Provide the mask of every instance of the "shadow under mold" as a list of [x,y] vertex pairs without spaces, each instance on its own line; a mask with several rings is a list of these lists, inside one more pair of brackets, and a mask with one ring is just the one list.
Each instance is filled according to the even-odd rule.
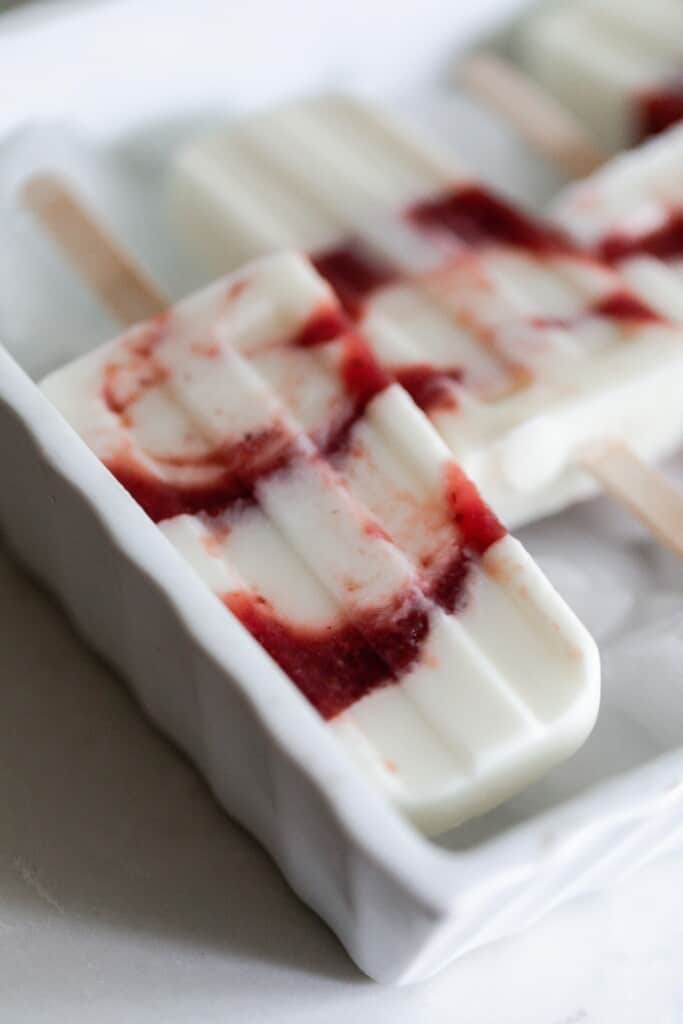
[[0,728],[0,898],[5,907],[28,903],[31,909],[88,921],[88,927],[147,933],[162,942],[270,962],[292,969],[355,983],[364,980],[326,926],[294,897],[261,847],[224,814],[191,764],[147,722],[123,686],[93,654],[87,652],[50,598],[17,569],[0,547],[0,677],[3,703]]

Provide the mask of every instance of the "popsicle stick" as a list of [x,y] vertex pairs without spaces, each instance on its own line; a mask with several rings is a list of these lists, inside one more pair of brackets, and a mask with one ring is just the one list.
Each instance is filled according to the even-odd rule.
[[[84,279],[88,281],[105,306],[126,326],[142,318],[156,315],[168,306],[164,296],[63,182],[53,176],[42,175],[29,181],[23,190],[23,199]],[[683,495],[655,468],[646,463],[624,446],[616,444],[583,454],[581,466],[593,475],[603,489],[641,521],[661,543],[683,558]]]
[[605,492],[625,507],[646,526],[650,533],[679,557],[683,557],[683,493],[658,470],[644,462],[628,447],[620,443],[616,443],[584,453],[581,460],[582,467],[595,478]]
[[511,62],[492,54],[479,54],[461,63],[458,77],[468,89],[503,116],[538,153],[573,177],[581,177],[591,172],[607,159],[607,155],[596,145],[577,119],[522,71]]
[[22,189],[22,200],[52,237],[82,278],[86,280],[112,314],[123,323],[130,324],[150,318],[167,308],[168,302],[152,281],[125,250],[117,244],[104,227],[90,214],[62,180],[52,174],[40,174],[29,179]]

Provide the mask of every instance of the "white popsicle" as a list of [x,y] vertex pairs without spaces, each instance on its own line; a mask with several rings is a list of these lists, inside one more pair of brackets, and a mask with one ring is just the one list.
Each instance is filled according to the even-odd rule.
[[521,63],[544,87],[580,118],[604,148],[617,150],[662,130],[683,118],[683,5],[677,0],[565,0],[565,2],[541,5],[525,18],[514,35],[514,48]]
[[302,257],[285,252],[245,268],[45,379],[43,390],[211,588],[254,635],[325,718],[350,755],[405,813],[427,831],[439,831],[487,809],[576,749],[590,730],[597,712],[599,667],[593,642],[526,553],[483,504],[424,415],[383,372],[364,340],[344,331],[345,320],[331,290]]
[[395,121],[348,99],[326,98],[296,104],[237,124],[192,144],[179,155],[172,191],[172,211],[183,235],[216,271],[228,269],[244,258],[283,246],[300,244],[314,254],[314,262],[337,290],[355,324],[386,372],[407,388],[489,504],[510,526],[527,522],[595,492],[595,484],[578,467],[584,452],[596,443],[623,442],[648,460],[672,452],[683,440],[683,332],[633,293],[615,269],[487,191],[448,154],[426,145]]
[[554,220],[581,244],[590,248],[618,268],[632,289],[666,317],[683,323],[683,124],[625,154],[614,158],[595,173],[582,181],[565,189],[556,200],[551,211]]

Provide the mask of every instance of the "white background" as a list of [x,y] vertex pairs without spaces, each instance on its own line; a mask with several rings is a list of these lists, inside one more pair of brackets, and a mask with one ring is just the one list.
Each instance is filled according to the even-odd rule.
[[[261,849],[219,810],[190,766],[147,725],[119,682],[83,648],[54,604],[13,566],[0,553],[0,1023],[33,1024],[44,1021],[150,1024],[273,1021],[510,1024],[679,1024],[683,1019],[683,870],[673,859],[655,864],[616,889],[566,906],[529,933],[466,956],[428,984],[401,990],[380,988],[359,975],[331,933],[292,896]],[[1,133],[36,119],[65,117],[93,135],[109,136],[125,129],[133,106],[138,118],[201,110],[207,95],[240,109],[322,81],[377,91],[405,86],[445,61],[457,40],[515,2],[470,5],[432,0],[332,4],[311,2],[187,3],[122,1],[60,11],[54,3],[47,19],[14,14],[0,33]],[[139,67],[162,68],[141,90]]]

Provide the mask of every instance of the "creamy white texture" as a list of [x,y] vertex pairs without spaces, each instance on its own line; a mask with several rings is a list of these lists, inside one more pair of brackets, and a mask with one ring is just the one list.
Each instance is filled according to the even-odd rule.
[[565,189],[554,202],[550,212],[555,221],[582,244],[607,251],[632,289],[665,316],[683,324],[683,123],[632,151],[614,158],[588,178]]
[[[333,295],[302,257],[287,253],[258,262],[47,378],[42,389],[123,483],[132,480],[171,544],[251,629],[255,620],[300,642],[299,669],[329,637],[346,637],[336,656],[357,658],[359,671],[378,661],[386,663],[386,684],[347,704],[329,725],[364,771],[420,826],[435,832],[490,807],[573,751],[590,730],[597,710],[599,672],[595,645],[518,543],[490,524],[429,421],[397,385],[382,385],[358,413],[344,442],[327,455],[314,436],[330,437],[323,421],[349,400],[341,369],[356,349],[341,337],[301,348],[300,333],[336,311]],[[465,535],[454,517],[452,488],[464,487],[465,509],[484,516],[483,533],[460,565]],[[455,614],[435,586],[449,580],[450,559],[464,574]],[[229,470],[236,476],[253,473],[245,490],[216,506]],[[289,359],[308,383],[290,386]],[[329,688],[336,686],[334,658],[329,662]]]
[[516,51],[522,63],[546,88],[581,119],[603,147],[615,151],[637,140],[642,126],[638,124],[638,94],[663,92],[680,82],[683,71],[683,8],[678,0],[570,0],[560,3],[542,5],[523,20],[515,39]]
[[[295,245],[318,251],[360,240],[366,253],[389,260],[397,276],[367,296],[358,323],[379,360],[391,369],[428,365],[435,370],[454,371],[444,388],[452,400],[424,406],[435,428],[500,517],[511,526],[531,521],[596,492],[593,482],[575,467],[585,446],[604,441],[623,440],[648,460],[670,454],[683,440],[683,413],[677,397],[683,386],[683,330],[680,326],[619,312],[619,299],[632,284],[647,304],[662,307],[659,295],[650,291],[651,266],[625,273],[552,243],[527,246],[489,238],[459,242],[455,231],[420,229],[406,213],[417,203],[479,187],[451,156],[434,151],[389,118],[351,100],[329,98],[296,104],[236,125],[191,145],[178,156],[171,211],[183,234],[214,270],[226,270],[244,258],[281,245]],[[580,242],[586,241],[578,221],[571,226]]]

